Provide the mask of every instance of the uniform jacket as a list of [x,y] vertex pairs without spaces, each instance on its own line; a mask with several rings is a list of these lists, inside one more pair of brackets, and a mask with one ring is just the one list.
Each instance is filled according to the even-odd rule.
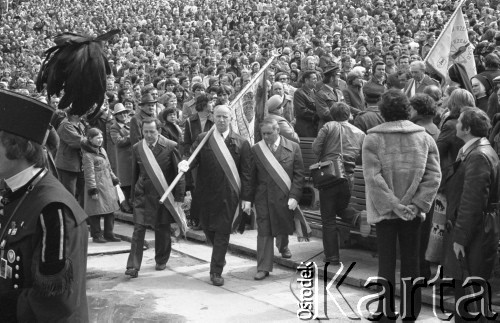
[[[16,233],[7,233],[4,237],[6,241],[4,257],[11,268],[11,275],[0,279],[0,317],[2,322],[88,322],[88,311],[86,293],[86,277],[88,232],[86,222],[86,215],[74,198],[54,176],[46,174],[23,201],[10,223],[6,222],[16,207],[28,184],[11,195],[4,195],[4,216],[0,217],[1,228],[10,227],[15,223]],[[45,231],[40,223],[43,217]],[[61,232],[65,233],[61,245]],[[62,258],[59,258],[61,247],[63,251]],[[44,238],[46,243],[42,244]]]
[[82,171],[81,144],[85,137],[85,128],[80,122],[77,127],[67,120],[69,119],[64,119],[59,126],[57,132],[60,139],[59,147],[55,159],[56,168],[67,171],[76,172]]
[[416,125],[410,121],[399,121],[387,122],[369,130],[363,144],[362,152],[363,158],[363,171],[366,184],[366,202],[368,222],[372,224],[377,223],[383,220],[400,218],[392,210],[399,204],[407,205],[414,204],[426,213],[430,210],[441,180],[441,173],[439,165],[439,156],[436,144],[430,135],[426,133],[424,128]]
[[284,137],[289,140],[299,143],[301,141],[300,140],[292,125],[284,118],[278,115],[273,114],[269,113],[268,117],[275,119],[277,121],[280,128],[280,135]]
[[294,109],[296,118],[295,129],[299,137],[315,137],[317,133],[317,128],[318,118],[316,112],[316,105],[315,107],[316,97],[315,90],[305,91],[304,88],[301,88],[296,90],[294,95],[293,102]]
[[209,131],[214,124],[213,119],[210,114],[206,122],[204,129],[201,129],[201,122],[198,113],[197,113],[189,117],[184,126],[183,147],[182,151],[184,156],[190,156],[192,151],[191,150],[193,144],[201,133]]
[[367,133],[369,129],[370,129],[385,122],[379,110],[378,106],[374,105],[369,105],[366,110],[359,113],[354,120],[354,126],[355,126],[364,132]]
[[465,258],[471,275],[489,279],[493,269],[498,241],[498,235],[493,228],[497,225],[494,219],[486,215],[486,211],[491,211],[496,208],[491,204],[498,202],[500,197],[498,188],[499,174],[499,161],[497,155],[486,138],[482,138],[470,146],[464,154],[461,160],[455,163],[452,172],[444,179],[446,187],[451,189],[446,189],[447,205],[447,220],[453,225],[445,233],[445,246],[444,265],[445,273],[454,279],[462,279],[460,266],[453,251],[453,241],[465,247]]
[[[195,189],[193,196],[191,208],[191,213],[194,218],[199,217],[203,228],[209,230],[228,234],[231,233],[231,227],[235,211],[239,205],[240,200],[250,201],[251,197],[251,176],[252,156],[249,142],[244,138],[230,130],[228,137],[227,135],[225,142],[235,162],[240,176],[242,186],[239,200],[237,195],[233,193],[230,183],[209,144],[205,144],[193,162],[191,166],[193,168],[198,166]],[[201,133],[192,148],[195,149],[207,133]]]
[[[133,146],[133,154],[132,163],[133,167],[132,196],[134,211],[134,221],[136,224],[147,225],[166,224],[175,222],[165,206],[159,204],[160,195],[156,190],[139,156],[138,148],[139,142]],[[177,166],[181,159],[176,143],[167,139],[160,135],[158,140],[152,151],[162,171],[167,182],[170,184],[178,173]],[[176,202],[182,202],[184,198],[185,184],[182,178],[172,192]]]
[[[284,169],[290,178],[292,183],[289,194],[285,195],[269,174],[262,163],[258,158],[256,154],[256,146],[252,147],[253,162],[252,173],[252,203],[254,201],[257,217],[259,236],[291,235],[294,231],[293,212],[288,209],[288,199],[292,198],[300,202],[304,180],[304,169],[301,152],[299,145],[281,136],[279,147],[274,154],[279,163]],[[266,219],[270,220],[270,227],[263,225]]]
[[122,124],[115,121],[114,122],[110,129],[111,138],[115,146],[116,154],[116,174],[119,179],[122,186],[130,186],[132,182],[132,146],[130,138],[130,129],[129,125]]
[[319,118],[318,130],[322,128],[325,123],[333,120],[330,113],[330,109],[334,103],[339,102],[344,102],[344,97],[342,91],[335,89],[324,84],[316,93],[316,99],[315,104],[316,112]]
[[[108,214],[114,212],[119,209],[117,192],[115,186],[120,182],[112,170],[105,150],[101,148],[91,146],[86,140],[82,144],[84,179],[85,177],[85,190],[84,209],[88,216]],[[90,197],[95,194],[99,195],[97,201]]]
[[132,145],[136,144],[138,142],[143,139],[142,128],[141,124],[144,119],[153,117],[140,110],[131,118],[130,123],[130,141]]

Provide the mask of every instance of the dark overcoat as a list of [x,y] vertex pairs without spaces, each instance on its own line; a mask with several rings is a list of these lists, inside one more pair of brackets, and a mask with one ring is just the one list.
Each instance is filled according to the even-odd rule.
[[304,179],[304,167],[300,148],[298,144],[281,136],[280,145],[274,154],[279,163],[284,169],[290,178],[292,183],[290,191],[288,195],[283,192],[275,181],[273,180],[256,154],[256,144],[252,149],[253,158],[252,177],[252,184],[253,192],[252,201],[254,202],[257,216],[258,230],[259,236],[291,235],[294,231],[293,212],[289,210],[288,205],[289,198],[294,198],[297,202],[300,201]]
[[114,121],[113,125],[111,126],[110,131],[111,138],[114,144],[116,153],[116,174],[119,179],[122,186],[130,186],[132,182],[132,146],[130,136],[130,127],[125,124],[121,124]]
[[453,250],[453,243],[456,242],[465,247],[465,258],[470,275],[477,276],[487,279],[491,276],[495,259],[498,237],[494,229],[496,224],[493,218],[486,212],[494,209],[492,203],[497,203],[499,199],[498,189],[499,163],[497,155],[486,138],[482,138],[467,149],[462,160],[453,165],[453,170],[445,180],[447,203],[447,219],[450,224],[445,232],[444,260],[443,267],[446,275],[453,278],[463,280],[461,268]]
[[295,126],[295,130],[300,137],[316,137],[317,133],[318,119],[315,106],[316,98],[315,90],[307,91],[303,89],[305,88],[301,88],[296,90],[294,95],[293,102],[294,109],[296,120]]
[[[228,234],[232,232],[232,223],[235,212],[240,203],[240,200],[250,201],[251,195],[251,161],[252,155],[249,142],[244,138],[230,130],[225,142],[233,158],[239,173],[242,185],[240,199],[232,190],[231,185],[208,142],[203,147],[193,162],[191,167],[198,167],[195,190],[193,194],[191,209],[191,213],[195,219],[198,217],[203,228],[207,230]],[[202,133],[198,137],[192,148],[195,149],[207,133]]]
[[[139,156],[138,148],[139,142],[133,146],[133,151],[132,166],[133,164],[132,198],[134,210],[134,222],[138,224],[155,226],[157,224],[164,224],[173,223],[174,219],[164,205],[159,204],[160,195],[155,188],[148,174],[142,161]],[[170,185],[178,173],[177,166],[181,159],[175,142],[167,139],[160,135],[156,144],[152,151],[162,171],[165,178]],[[182,178],[172,192],[176,202],[182,202],[184,198],[185,188],[184,178]]]

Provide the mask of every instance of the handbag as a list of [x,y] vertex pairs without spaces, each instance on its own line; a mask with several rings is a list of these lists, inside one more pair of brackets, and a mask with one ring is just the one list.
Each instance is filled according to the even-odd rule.
[[425,254],[425,259],[430,262],[435,263],[439,263],[442,258],[444,245],[444,235],[446,228],[447,219],[446,217],[447,201],[446,196],[442,193],[437,193],[434,204],[434,210],[432,224],[427,248]]
[[340,152],[340,156],[332,160],[321,162],[320,160],[318,163],[312,164],[309,168],[313,183],[314,187],[318,189],[328,188],[334,185],[342,183],[347,181],[347,178],[344,166],[343,153],[343,146],[342,141],[343,137],[342,132],[342,125],[339,124],[340,128],[339,134],[341,151]]

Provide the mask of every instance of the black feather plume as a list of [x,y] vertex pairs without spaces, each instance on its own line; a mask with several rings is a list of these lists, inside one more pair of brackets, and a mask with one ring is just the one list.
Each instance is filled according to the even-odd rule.
[[59,109],[64,109],[72,105],[71,114],[84,115],[96,104],[100,107],[104,100],[106,88],[106,76],[112,72],[103,49],[103,42],[108,40],[121,31],[113,30],[95,38],[69,33],[58,34],[53,41],[57,44],[45,52],[45,59],[42,64],[36,82],[37,91],[41,92],[46,84],[48,96],[59,95],[63,89],[64,93],[59,104]]

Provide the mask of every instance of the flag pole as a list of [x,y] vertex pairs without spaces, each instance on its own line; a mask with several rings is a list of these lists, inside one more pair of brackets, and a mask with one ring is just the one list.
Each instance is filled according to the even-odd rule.
[[450,18],[443,28],[439,36],[436,40],[424,59],[424,63],[427,62],[428,59],[430,55],[442,37],[444,33],[447,29],[449,25],[453,20],[457,14],[459,9],[460,11],[462,7],[466,0],[460,0],[460,2]]
[[[229,105],[230,109],[246,92],[253,84],[265,71],[272,62],[278,55],[274,54],[254,76],[250,82],[244,87],[232,101]],[[196,148],[187,161],[189,165],[191,164],[202,148],[204,146],[215,129],[215,124],[207,133]],[[160,203],[163,204],[168,196],[172,191],[184,174],[184,172],[179,172],[160,199]]]

